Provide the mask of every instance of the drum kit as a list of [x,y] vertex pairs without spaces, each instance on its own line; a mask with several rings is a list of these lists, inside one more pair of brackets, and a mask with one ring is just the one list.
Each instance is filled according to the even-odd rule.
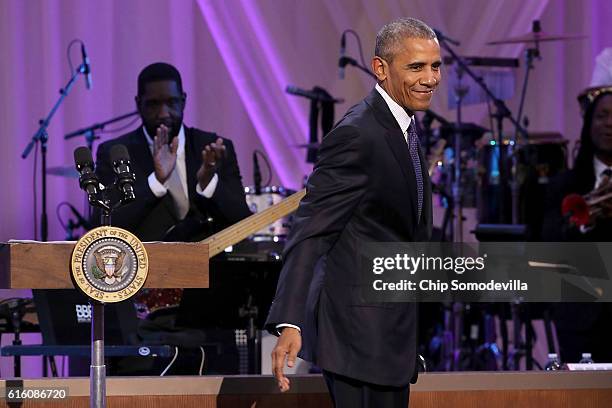
[[[449,98],[457,112],[457,119],[454,123],[448,122],[435,129],[431,129],[431,121],[425,121],[425,145],[431,163],[430,174],[441,203],[448,213],[445,219],[454,219],[457,224],[443,223],[441,232],[442,240],[460,242],[464,241],[462,234],[462,208],[477,208],[477,222],[481,224],[527,224],[530,239],[538,239],[543,206],[543,188],[554,175],[566,169],[568,160],[567,141],[560,134],[551,132],[529,132],[525,129],[528,123],[523,111],[529,75],[534,66],[534,59],[541,59],[539,45],[545,42],[578,40],[586,37],[579,35],[553,35],[542,32],[539,21],[534,21],[531,34],[491,41],[487,45],[526,44],[524,81],[522,85],[518,114],[515,118],[502,100],[511,96],[504,86],[486,84],[486,73],[474,74],[469,67],[500,68],[503,73],[519,67],[519,60],[510,58],[470,57],[458,56],[446,42],[451,42],[440,33],[441,46],[451,55],[444,58],[446,64],[453,64],[457,78],[449,81],[455,85]],[[491,115],[491,119],[497,122],[490,130],[474,124],[461,122],[461,105],[466,102],[474,89],[468,89],[466,78],[472,77],[474,86],[483,98],[472,102],[492,102],[496,109]],[[512,130],[504,131],[502,123],[505,118],[511,122]]]
[[[497,110],[492,116],[498,123],[494,131],[461,122],[461,102],[467,91],[461,87],[461,75],[470,74],[478,86],[486,88],[484,81],[471,75],[468,65],[511,68],[519,67],[509,59],[470,57],[458,57],[442,37],[441,44],[451,55],[450,59],[456,61],[457,86],[454,90],[458,121],[432,130],[428,122],[425,127],[426,145],[431,163],[430,174],[442,204],[447,210],[440,234],[443,240],[462,242],[462,207],[476,208],[478,225],[497,224],[489,240],[538,240],[544,211],[544,194],[550,179],[567,168],[568,155],[567,140],[555,132],[527,132],[524,128],[528,124],[522,113],[529,74],[535,58],[540,58],[539,44],[544,42],[578,40],[586,37],[575,35],[549,35],[541,31],[539,22],[535,20],[531,34],[488,42],[489,45],[526,44],[525,73],[518,114],[515,118],[500,100],[488,90],[484,89],[488,101],[493,101]],[[434,315],[444,314],[443,323],[433,328],[421,328],[430,335],[429,345],[424,349],[431,364],[438,370],[511,369],[518,370],[521,358],[525,358],[527,369],[532,369],[534,362],[531,349],[534,337],[531,322],[533,308],[529,310],[518,300],[510,305],[471,304],[458,302],[440,305],[426,305],[434,308]],[[514,352],[509,352],[506,319],[512,319],[514,328]],[[492,322],[494,315],[500,318],[501,349],[497,348],[495,326]],[[597,90],[588,89],[578,97],[582,105]],[[502,131],[503,118],[509,119],[514,128],[512,132]],[[547,311],[538,311],[544,318],[546,328],[550,327]],[[552,341],[548,341],[548,348],[554,351]],[[524,337],[520,334],[523,326],[526,330]],[[507,234],[500,238],[502,229]],[[510,201],[512,206],[503,205]],[[433,322],[442,320],[434,317]]]
[[[280,186],[265,186],[260,188],[259,195],[255,186],[247,186],[245,189],[245,195],[247,204],[252,213],[256,213],[260,212],[277,204],[295,192]],[[253,241],[258,242],[266,241],[284,242],[290,229],[292,218],[288,216],[279,219],[258,231],[249,238]]]

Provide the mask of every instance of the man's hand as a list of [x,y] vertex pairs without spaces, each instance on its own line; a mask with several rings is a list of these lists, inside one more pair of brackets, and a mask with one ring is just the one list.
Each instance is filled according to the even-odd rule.
[[208,145],[202,150],[202,164],[197,173],[198,182],[200,189],[204,190],[208,185],[213,177],[218,166],[225,157],[226,153],[226,148],[223,144],[223,140],[219,137],[215,142]]
[[294,328],[288,327],[284,327],[271,354],[272,360],[272,371],[277,380],[278,386],[281,392],[285,392],[289,390],[290,386],[290,380],[283,374],[283,369],[286,359],[288,368],[294,367],[296,358],[302,344],[302,340],[300,331]]
[[174,137],[169,145],[168,142],[169,130],[165,125],[161,125],[157,130],[153,145],[154,149],[153,150],[154,172],[157,179],[161,184],[165,183],[174,169],[176,164],[178,145],[178,137]]

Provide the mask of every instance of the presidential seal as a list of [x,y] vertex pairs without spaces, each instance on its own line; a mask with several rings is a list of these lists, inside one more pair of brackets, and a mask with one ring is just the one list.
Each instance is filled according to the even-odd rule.
[[71,257],[71,269],[74,280],[79,289],[89,297],[100,302],[109,303],[122,301],[129,298],[138,292],[144,285],[148,271],[148,257],[143,244],[137,237],[128,231],[117,227],[98,227],[85,234],[76,244]]

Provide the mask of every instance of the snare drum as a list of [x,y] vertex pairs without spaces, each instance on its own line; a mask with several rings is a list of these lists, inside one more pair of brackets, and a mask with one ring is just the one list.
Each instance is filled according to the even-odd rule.
[[[281,186],[275,186],[261,187],[261,194],[255,194],[255,189],[252,185],[245,188],[245,195],[247,204],[252,213],[257,213],[271,207],[290,195],[290,191]],[[277,241],[285,239],[290,229],[291,217],[287,216],[279,219],[256,232],[251,238],[253,241]]]

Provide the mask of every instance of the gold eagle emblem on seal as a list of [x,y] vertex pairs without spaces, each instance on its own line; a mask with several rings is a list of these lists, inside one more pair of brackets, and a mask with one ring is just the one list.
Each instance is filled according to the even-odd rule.
[[126,230],[115,227],[99,227],[90,231],[77,241],[71,257],[71,270],[76,286],[86,295],[95,300],[106,303],[111,303],[125,300],[136,294],[144,285],[148,272],[148,257],[144,245],[135,235]]

